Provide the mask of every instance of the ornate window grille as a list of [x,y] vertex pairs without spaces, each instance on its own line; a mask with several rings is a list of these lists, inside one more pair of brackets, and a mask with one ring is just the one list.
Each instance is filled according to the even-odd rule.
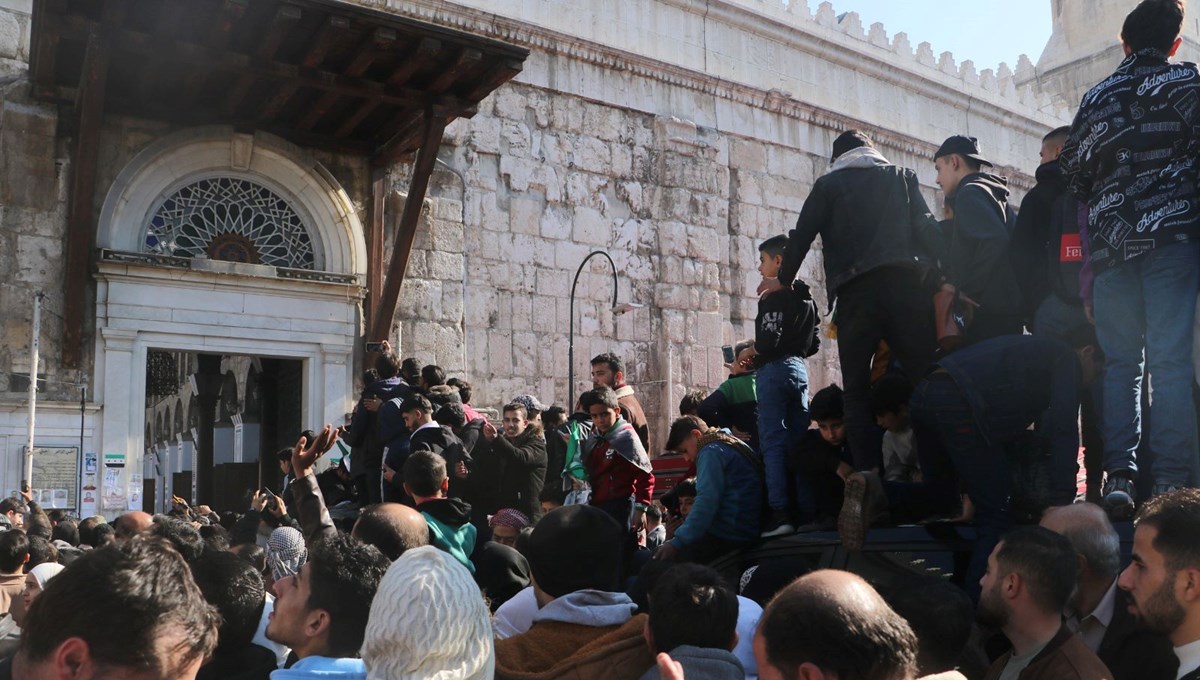
[[309,230],[295,210],[286,200],[265,186],[246,179],[233,177],[215,177],[192,182],[166,197],[154,212],[147,227],[144,251],[162,255],[230,261],[302,269],[315,269],[314,250]]

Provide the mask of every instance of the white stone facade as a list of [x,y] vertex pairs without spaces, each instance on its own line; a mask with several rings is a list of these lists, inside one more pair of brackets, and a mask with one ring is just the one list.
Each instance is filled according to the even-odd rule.
[[[1031,186],[1041,135],[1068,120],[1067,110],[1017,83],[1007,66],[982,71],[875,25],[867,30],[853,12],[840,19],[827,2],[811,10],[802,0],[455,0],[391,0],[365,5],[527,46],[532,50],[521,75],[483,102],[476,117],[454,123],[446,133],[395,319],[402,352],[471,379],[479,406],[495,406],[524,391],[558,404],[566,401],[570,287],[575,270],[590,250],[606,249],[617,263],[620,300],[645,307],[613,320],[610,273],[601,257],[594,259],[579,281],[576,309],[576,392],[588,386],[588,357],[609,350],[622,354],[654,428],[661,433],[686,390],[715,387],[724,377],[719,348],[751,334],[758,242],[790,228],[814,180],[827,170],[830,142],[847,127],[864,128],[892,161],[916,169],[931,206],[939,206],[931,157],[941,139],[956,132],[976,135],[1019,196]],[[0,359],[0,493],[15,487],[16,456],[24,440],[23,395],[9,374],[26,371],[30,297],[36,288],[48,291],[42,348],[48,382],[42,419],[45,445],[78,446],[78,383],[88,384],[84,449],[126,452],[133,463],[145,449],[144,359],[150,347],[305,358],[307,422],[338,420],[350,401],[362,327],[361,290],[354,284],[276,279],[250,267],[221,265],[180,273],[135,263],[102,263],[87,332],[94,350],[81,373],[59,367],[66,188],[72,145],[57,137],[55,107],[30,101],[26,81],[29,15],[18,3],[0,1],[0,272],[0,310],[6,315]],[[209,133],[114,117],[105,122],[96,202],[101,246],[128,249],[139,209],[124,196],[154,197],[187,174],[171,141]],[[368,173],[363,160],[308,152],[255,135],[251,149],[283,148],[293,163],[269,163],[260,174],[281,189],[319,194],[299,200],[319,224],[329,270],[360,275]],[[249,171],[242,139],[227,131],[206,149],[233,170]],[[814,389],[836,380],[836,342],[828,341],[808,365]],[[389,234],[403,205],[408,166],[391,169],[394,193],[388,204]],[[823,273],[816,255],[801,269],[824,307]],[[136,173],[158,162],[175,178]]]

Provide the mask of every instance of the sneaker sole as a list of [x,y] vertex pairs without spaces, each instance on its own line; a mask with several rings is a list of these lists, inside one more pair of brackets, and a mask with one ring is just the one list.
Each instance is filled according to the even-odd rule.
[[791,524],[784,524],[770,531],[761,533],[759,538],[770,538],[793,534],[797,532]]
[[843,547],[850,551],[856,552],[862,550],[867,532],[867,520],[865,510],[865,499],[868,485],[866,479],[856,475],[846,481],[842,508],[839,514],[837,528]]
[[1101,503],[1112,521],[1123,521],[1132,519],[1135,513],[1135,503],[1130,499],[1110,500],[1106,497]]

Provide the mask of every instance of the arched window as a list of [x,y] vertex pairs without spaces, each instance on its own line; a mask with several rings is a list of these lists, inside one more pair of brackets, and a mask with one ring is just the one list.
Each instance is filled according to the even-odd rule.
[[163,198],[150,217],[143,246],[144,251],[158,254],[315,270],[314,249],[309,229],[295,209],[281,196],[267,187],[245,178],[223,176],[202,179],[189,183]]

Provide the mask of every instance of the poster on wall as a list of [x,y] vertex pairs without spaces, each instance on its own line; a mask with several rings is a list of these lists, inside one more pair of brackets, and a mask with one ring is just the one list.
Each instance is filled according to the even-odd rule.
[[104,458],[104,475],[102,487],[102,509],[108,511],[125,511],[127,507],[127,496],[125,455],[120,453],[105,453]]
[[33,459],[33,476],[31,482],[31,492],[42,507],[48,509],[75,509],[77,505],[77,491],[79,484],[79,462],[78,447],[35,447]]
[[85,452],[83,456],[84,473],[79,508],[79,517],[84,518],[96,515],[98,510],[98,472],[99,468],[98,461],[98,454],[94,452]]
[[138,473],[130,474],[127,511],[138,511],[142,510],[143,481],[142,474]]

